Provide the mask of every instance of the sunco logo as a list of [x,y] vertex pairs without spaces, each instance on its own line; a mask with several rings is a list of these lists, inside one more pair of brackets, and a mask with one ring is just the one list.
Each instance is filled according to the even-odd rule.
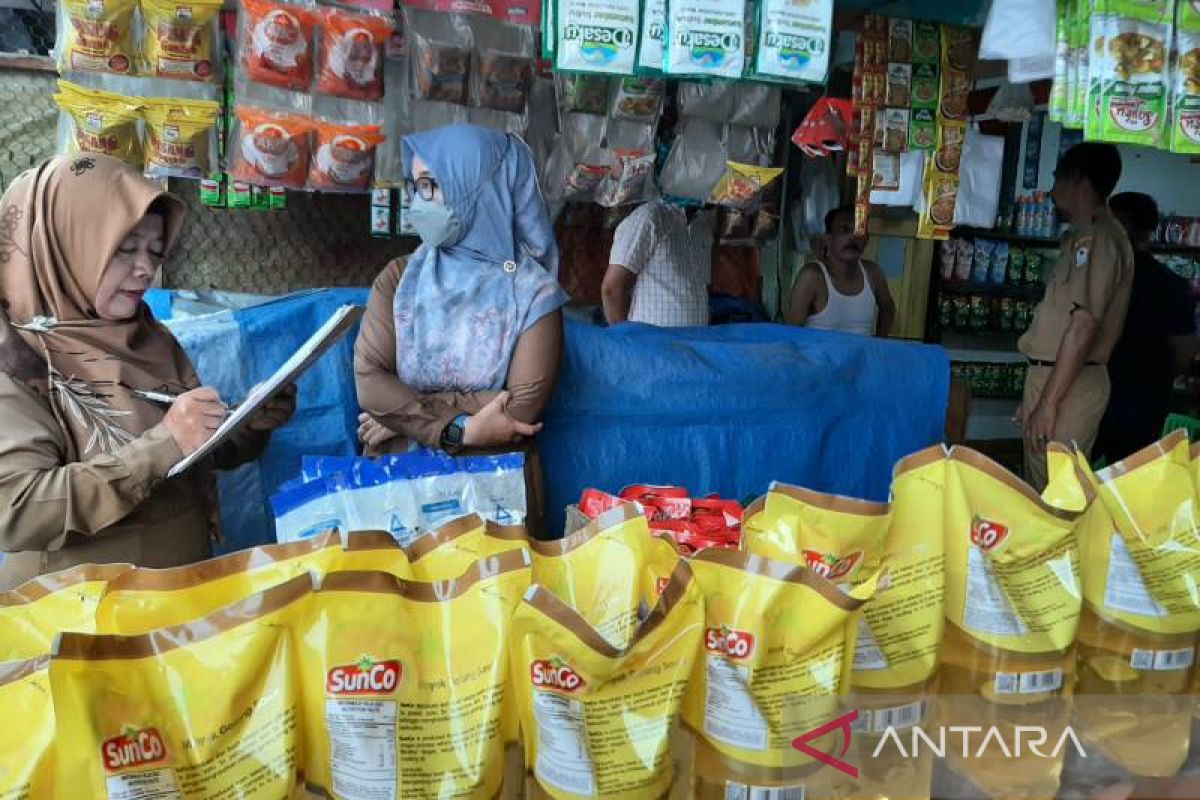
[[611,28],[596,26],[589,26],[574,24],[569,24],[564,31],[564,39],[571,41],[579,40],[584,47],[591,47],[610,46],[623,49],[633,46],[634,37],[633,31],[627,28]]
[[705,635],[705,648],[708,652],[720,655],[724,655],[734,659],[742,659],[747,658],[753,653],[755,641],[754,636],[748,632],[733,630],[726,626],[718,628],[707,628]]
[[804,550],[803,554],[806,566],[815,573],[832,582],[838,581],[851,575],[862,562],[864,555],[863,551],[859,550],[853,551],[843,556],[811,550]]
[[329,694],[340,695],[353,695],[386,694],[393,692],[400,684],[403,672],[401,662],[394,660],[376,662],[371,656],[363,656],[355,664],[334,667],[328,671],[326,689]]
[[548,660],[537,660],[532,662],[530,666],[530,674],[532,685],[538,688],[558,689],[569,693],[577,691],[586,685],[584,679],[563,661],[556,657]]
[[1000,545],[1007,537],[1009,530],[1006,526],[987,520],[977,516],[972,519],[970,537],[972,543],[985,552],[991,551]]
[[129,726],[122,734],[104,741],[102,745],[102,758],[106,770],[113,772],[133,767],[138,767],[165,761],[167,756],[167,749],[160,733],[153,726],[138,730]]

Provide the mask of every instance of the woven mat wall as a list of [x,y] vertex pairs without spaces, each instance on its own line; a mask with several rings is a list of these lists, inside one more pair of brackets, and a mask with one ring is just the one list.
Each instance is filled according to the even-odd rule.
[[[409,251],[413,245],[401,240],[375,240],[369,236],[369,199],[365,196],[344,196],[290,193],[287,211],[254,211],[205,208],[198,203],[196,182],[180,181],[177,189],[190,207],[180,247],[164,268],[164,285],[169,288],[222,290],[257,293],[277,293],[322,286],[370,286],[375,276],[391,258]],[[0,68],[0,181],[5,186],[19,173],[54,153],[57,110],[51,98],[55,80],[52,74]]]

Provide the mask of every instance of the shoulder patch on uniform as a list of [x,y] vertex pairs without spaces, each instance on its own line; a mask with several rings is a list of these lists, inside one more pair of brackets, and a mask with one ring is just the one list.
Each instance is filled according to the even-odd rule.
[[1087,265],[1090,257],[1090,252],[1092,244],[1092,237],[1088,236],[1080,239],[1075,242],[1075,246],[1073,258],[1073,265],[1077,268],[1083,267]]

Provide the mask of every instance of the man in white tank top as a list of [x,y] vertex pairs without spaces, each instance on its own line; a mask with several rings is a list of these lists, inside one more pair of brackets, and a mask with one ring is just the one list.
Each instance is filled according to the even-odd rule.
[[845,206],[829,211],[825,218],[826,244],[825,258],[805,264],[795,281],[785,319],[788,324],[869,336],[886,336],[890,331],[895,315],[895,305],[888,288],[886,277],[878,265],[861,259],[866,243],[866,237],[854,235],[854,211],[852,206]]

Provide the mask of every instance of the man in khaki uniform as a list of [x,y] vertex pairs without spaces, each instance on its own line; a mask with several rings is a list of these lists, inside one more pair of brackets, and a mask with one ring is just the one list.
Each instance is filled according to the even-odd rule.
[[1047,277],[1046,293],[1018,347],[1030,363],[1018,416],[1024,431],[1026,479],[1040,492],[1047,480],[1045,452],[1049,441],[1073,442],[1089,453],[1108,402],[1110,386],[1105,364],[1121,333],[1129,301],[1133,275],[1133,252],[1125,233],[1108,209],[1107,201],[1119,179],[1122,167],[1119,153],[1113,145],[1083,142],[1064,154],[1057,167],[1052,195],[1058,211],[1071,223],[1070,231],[1063,237],[1060,257],[1053,273]]

